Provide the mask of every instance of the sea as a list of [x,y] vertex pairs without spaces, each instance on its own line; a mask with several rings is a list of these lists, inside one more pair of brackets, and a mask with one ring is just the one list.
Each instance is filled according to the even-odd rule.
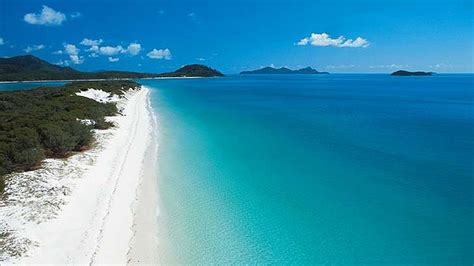
[[156,172],[159,203],[158,227],[159,257],[162,264],[333,264],[474,265],[474,74],[440,74],[422,77],[396,77],[384,74],[331,74],[327,75],[253,75],[216,78],[145,80],[139,82],[151,89],[151,103],[157,119],[158,150]]

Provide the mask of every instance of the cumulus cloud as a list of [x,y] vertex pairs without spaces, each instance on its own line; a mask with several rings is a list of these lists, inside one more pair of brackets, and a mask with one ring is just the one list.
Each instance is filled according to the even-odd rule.
[[82,64],[84,60],[83,61],[83,57],[79,57],[78,55],[70,55],[70,59],[73,64]]
[[120,54],[128,54],[132,56],[138,55],[141,52],[142,48],[141,44],[137,42],[130,43],[125,49],[122,45],[112,46],[101,46],[104,41],[101,39],[94,39],[84,38],[80,43],[81,45],[89,47],[85,51],[90,53],[87,57],[97,57],[101,55],[109,57],[109,62],[111,57],[113,62],[119,61],[112,57]]
[[326,33],[311,33],[310,37],[306,37],[297,42],[297,46],[298,45],[304,46],[309,44],[315,46],[324,46],[347,47],[356,48],[361,47],[365,47],[369,46],[369,42],[365,39],[361,37],[357,37],[355,40],[351,39],[347,39],[343,36],[339,36],[338,38],[332,38]]
[[138,54],[141,50],[142,49],[140,44],[138,43],[130,43],[128,47],[127,48],[127,52],[131,55],[133,56]]
[[167,48],[165,49],[154,49],[148,53],[147,54],[148,57],[154,59],[163,59],[170,60],[171,58],[171,53],[169,49]]
[[95,45],[92,46],[88,49],[86,51],[94,53],[99,53],[99,46]]
[[99,45],[104,41],[101,39],[96,40],[85,38],[80,42],[81,45],[88,46],[97,46]]
[[24,16],[24,21],[30,24],[39,25],[60,25],[66,20],[66,16],[62,13],[51,8],[45,5],[43,5],[43,7],[41,11],[41,13],[29,13]]
[[116,54],[124,52],[124,50],[122,46],[119,45],[114,47],[110,46],[104,46],[99,48],[99,53],[103,55],[109,56],[116,55]]
[[115,57],[116,58],[112,57],[108,57],[108,61],[111,62],[116,62],[120,60],[119,58]]
[[0,45],[4,45],[4,41],[3,38],[0,38]]
[[44,49],[46,46],[42,44],[38,45],[29,46],[23,50],[27,53],[31,53],[32,51],[36,51]]
[[83,62],[84,61],[82,56],[79,56],[79,53],[80,49],[78,49],[75,45],[71,44],[64,44],[64,49],[65,53],[69,55],[70,61],[74,64],[82,64]]
[[65,44],[64,47],[66,53],[70,55],[78,55],[79,51],[80,51],[75,45],[71,44]]

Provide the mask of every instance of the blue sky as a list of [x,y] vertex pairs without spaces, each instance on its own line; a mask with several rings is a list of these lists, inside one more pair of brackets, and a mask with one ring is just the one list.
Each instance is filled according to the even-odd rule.
[[29,53],[51,62],[89,71],[108,69],[154,72],[171,71],[185,64],[198,63],[205,64],[227,73],[235,73],[268,65],[296,68],[310,66],[323,71],[348,73],[353,72],[391,72],[397,69],[424,70],[439,72],[474,72],[473,54],[474,38],[472,0],[427,1],[423,0],[373,1],[364,0],[358,1],[338,0],[328,1],[306,0],[268,1],[232,0],[184,1],[180,0],[158,1],[141,0],[133,1],[94,1],[78,0],[74,1],[0,0],[0,56],[11,56]]

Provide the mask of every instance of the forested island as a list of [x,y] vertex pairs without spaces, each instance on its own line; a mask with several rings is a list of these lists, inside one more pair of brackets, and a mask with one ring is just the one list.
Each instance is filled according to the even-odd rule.
[[402,70],[399,70],[392,73],[390,74],[393,76],[430,76],[434,74],[433,72],[429,72],[417,71],[414,72]]
[[[75,94],[93,88],[119,96],[123,94],[124,89],[136,89],[141,85],[132,81],[85,81],[83,82],[75,82],[67,84],[62,87],[44,87],[35,89],[9,92],[0,92],[0,176],[10,173],[14,171],[25,171],[37,168],[43,158],[64,158],[76,152],[88,149],[93,141],[92,129],[106,129],[114,125],[105,120],[106,116],[116,115],[119,111],[114,102],[103,103],[84,97]],[[0,192],[3,190],[3,178],[0,177]]]
[[223,76],[222,73],[209,67],[202,65],[187,65],[173,72],[157,74],[153,73],[144,73],[124,71],[110,71],[84,72],[76,70],[70,67],[64,67],[53,64],[31,55],[26,55],[7,58],[0,58],[0,81],[23,81],[46,80],[71,80],[94,79],[131,79],[148,78],[171,77],[208,77]]
[[161,77],[217,77],[224,76],[222,73],[216,70],[206,66],[197,64],[192,64],[194,65],[188,65],[181,68],[173,72],[159,74],[158,76]]
[[239,74],[330,74],[327,72],[321,72],[314,69],[310,67],[303,68],[295,70],[292,70],[288,68],[284,67],[279,68],[269,67],[265,67],[263,68],[251,71],[243,71]]

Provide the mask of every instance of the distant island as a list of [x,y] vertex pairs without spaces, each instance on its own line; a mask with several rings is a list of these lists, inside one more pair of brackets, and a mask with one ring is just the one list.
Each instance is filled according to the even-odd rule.
[[222,73],[216,70],[211,68],[204,65],[196,64],[192,64],[194,65],[187,65],[173,72],[160,74],[157,76],[164,77],[215,77],[224,76]]
[[158,74],[150,73],[145,73],[122,71],[110,71],[84,72],[76,70],[70,67],[64,67],[53,64],[31,55],[24,55],[7,58],[0,58],[0,81],[23,81],[46,80],[71,80],[94,79],[123,79],[130,78],[134,79],[143,78],[172,77],[206,77],[223,76],[223,74],[215,70],[203,65],[188,65],[179,69],[174,72]]
[[288,68],[284,67],[278,68],[269,67],[265,67],[263,68],[251,71],[244,71],[239,74],[330,74],[327,72],[321,72],[314,69],[310,67],[303,68],[296,70],[292,70]]
[[392,73],[390,74],[393,76],[430,76],[434,74],[433,72],[426,72],[418,71],[412,72],[403,70],[399,70]]

